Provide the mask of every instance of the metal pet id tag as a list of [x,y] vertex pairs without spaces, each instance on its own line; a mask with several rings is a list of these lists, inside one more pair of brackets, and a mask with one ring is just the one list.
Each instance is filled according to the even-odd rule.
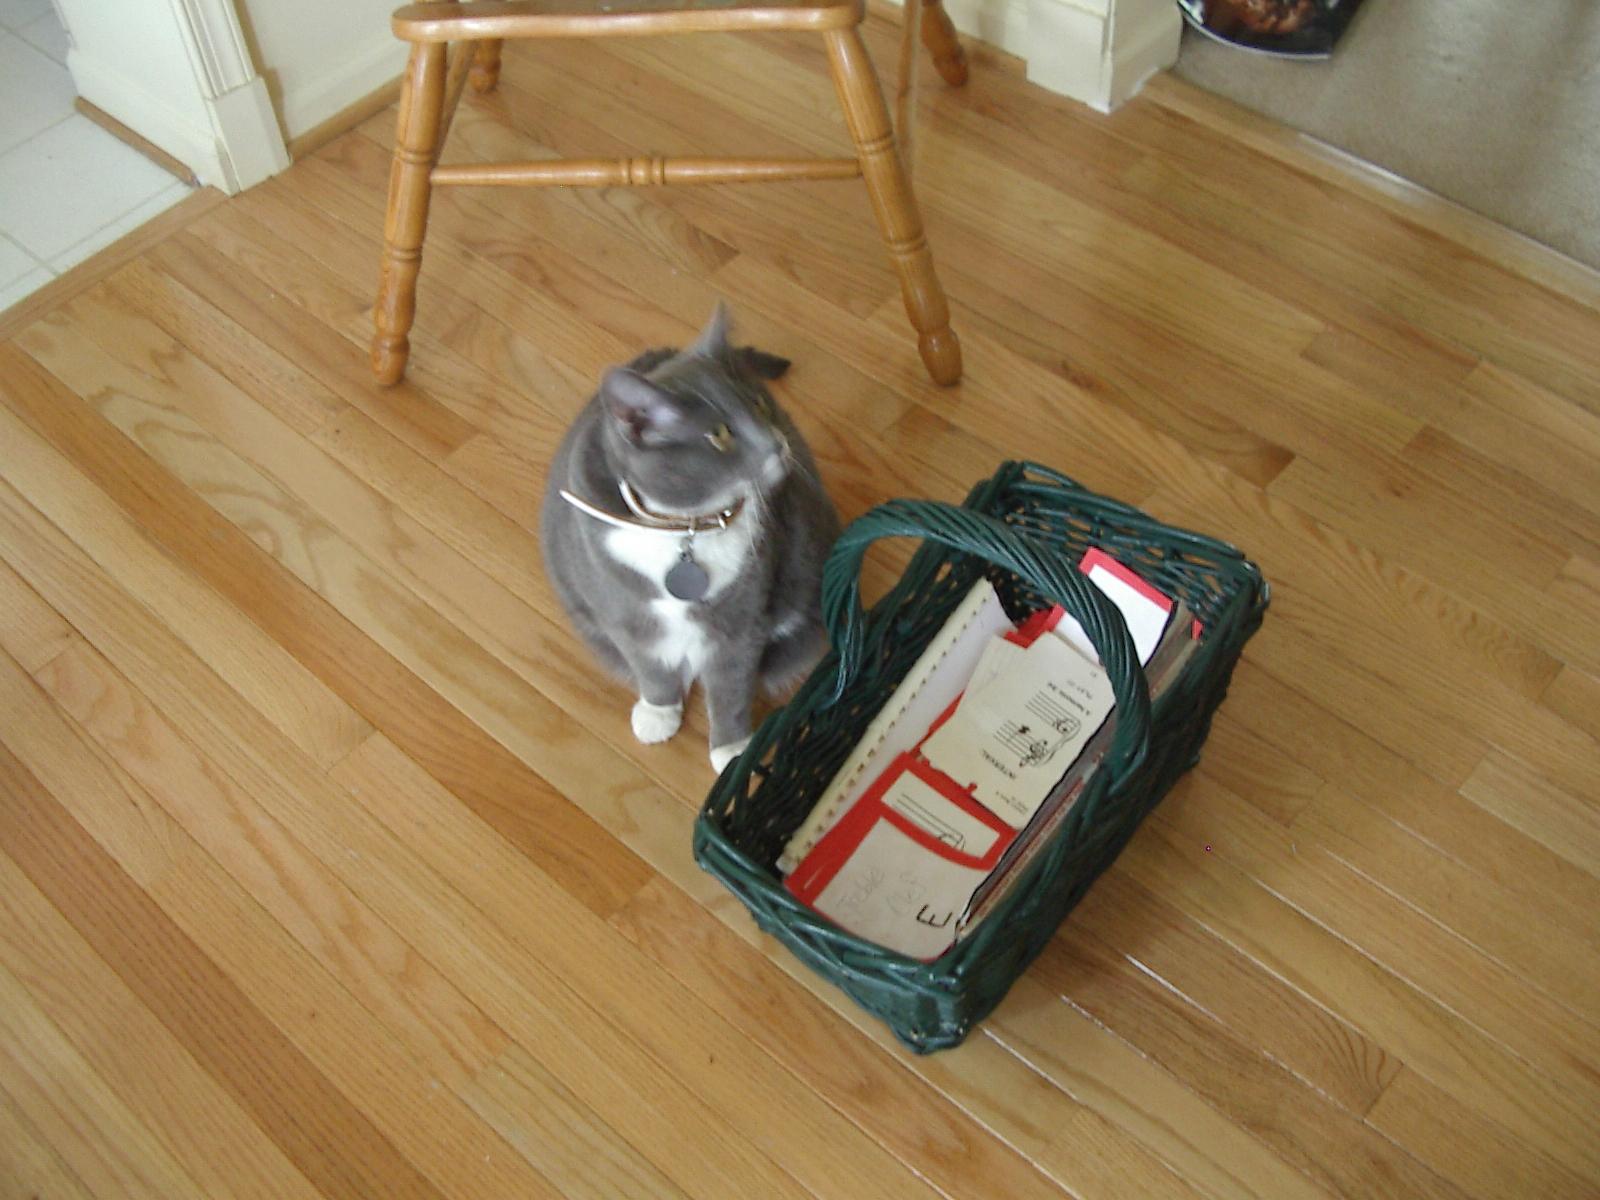
[[708,573],[692,556],[690,542],[685,542],[681,558],[667,573],[664,579],[664,585],[669,595],[680,600],[692,602],[702,600],[710,589],[710,579]]

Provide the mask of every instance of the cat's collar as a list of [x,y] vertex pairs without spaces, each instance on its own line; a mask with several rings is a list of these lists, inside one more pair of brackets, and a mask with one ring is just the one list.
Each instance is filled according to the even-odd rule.
[[699,534],[711,530],[723,530],[738,517],[745,505],[745,497],[740,497],[731,506],[712,514],[686,516],[658,514],[647,508],[626,481],[619,481],[619,491],[624,503],[636,519],[632,520],[602,510],[564,489],[559,494],[567,502],[581,512],[614,526],[678,536]]

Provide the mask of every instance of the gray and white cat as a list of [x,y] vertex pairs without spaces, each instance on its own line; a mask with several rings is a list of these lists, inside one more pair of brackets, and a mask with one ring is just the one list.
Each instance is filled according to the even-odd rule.
[[540,520],[545,569],[572,621],[604,665],[632,682],[640,696],[632,711],[632,730],[642,743],[663,742],[679,730],[686,691],[697,678],[703,685],[710,722],[711,763],[719,772],[749,741],[755,687],[778,691],[810,668],[826,646],[820,610],[820,567],[840,528],[803,438],[762,382],[782,376],[789,361],[756,350],[729,346],[727,311],[720,304],[705,330],[687,350],[654,350],[606,373],[599,390],[569,428],[551,466]]

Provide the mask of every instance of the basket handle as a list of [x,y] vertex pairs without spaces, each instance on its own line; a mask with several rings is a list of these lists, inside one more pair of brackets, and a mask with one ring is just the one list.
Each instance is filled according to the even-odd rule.
[[1147,753],[1150,734],[1150,706],[1146,680],[1124,620],[1114,604],[1045,539],[1021,532],[999,520],[971,509],[934,501],[896,499],[873,508],[843,529],[823,568],[823,615],[840,664],[832,700],[840,697],[859,668],[866,617],[860,600],[859,579],[864,554],[873,541],[891,537],[915,537],[978,556],[1016,574],[1079,621],[1106,669],[1116,700],[1116,725],[1107,759],[1120,775],[1136,769]]

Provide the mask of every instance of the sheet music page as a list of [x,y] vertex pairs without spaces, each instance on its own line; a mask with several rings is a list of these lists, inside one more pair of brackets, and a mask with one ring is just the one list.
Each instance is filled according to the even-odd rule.
[[980,689],[969,690],[950,719],[923,744],[920,752],[930,764],[970,791],[977,801],[1017,829],[1026,824],[1110,713],[1115,700],[1108,674],[1061,637],[1047,633],[1010,660],[1006,670]]
[[938,856],[889,823],[879,822],[867,833],[848,860],[815,899],[813,907],[848,930],[892,950],[928,961],[938,956],[955,941],[957,919],[989,871]]
[[980,578],[869,726],[812,811],[788,843],[778,861],[780,871],[787,875],[895,758],[921,740],[932,723],[964,689],[986,647],[996,635],[1014,628],[991,583]]

